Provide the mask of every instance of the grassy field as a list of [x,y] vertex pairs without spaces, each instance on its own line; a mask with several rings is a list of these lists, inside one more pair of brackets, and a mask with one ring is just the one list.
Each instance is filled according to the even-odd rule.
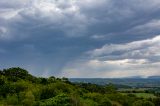
[[134,93],[134,95],[138,96],[136,97],[147,98],[153,98],[157,97],[153,94],[147,93]]
[[151,88],[131,88],[125,89],[127,88],[120,88],[122,89],[118,89],[118,91],[123,92],[129,91],[133,92],[134,91],[138,92],[142,92],[146,90],[149,90]]
[[134,94],[136,96],[140,98],[155,98],[157,97],[153,94],[147,93],[121,93],[124,95],[130,94]]

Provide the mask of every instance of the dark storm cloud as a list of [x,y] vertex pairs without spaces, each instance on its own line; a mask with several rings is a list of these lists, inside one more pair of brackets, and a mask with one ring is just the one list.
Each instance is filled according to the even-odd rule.
[[158,27],[160,27],[160,15],[158,14],[160,10],[159,6],[160,2],[157,0],[145,0],[132,0],[128,1],[122,0],[103,0],[99,1],[95,0],[83,0],[79,1],[73,0],[23,0],[25,1],[17,0],[8,1],[2,0],[0,2],[0,60],[1,68],[9,67],[14,66],[18,66],[23,67],[29,70],[36,75],[42,75],[46,76],[50,74],[61,75],[61,72],[68,63],[71,63],[78,59],[87,57],[83,56],[86,52],[105,46],[104,45],[117,43],[116,44],[131,42],[137,40],[141,40],[150,38],[155,36],[160,33]]

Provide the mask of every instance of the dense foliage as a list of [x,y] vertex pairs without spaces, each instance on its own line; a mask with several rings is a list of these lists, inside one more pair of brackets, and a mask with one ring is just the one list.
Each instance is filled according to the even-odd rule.
[[41,78],[33,76],[26,71],[26,70],[19,68],[8,68],[10,69],[5,69],[1,71],[0,72],[0,106],[160,106],[160,98],[156,97],[157,98],[139,98],[132,94],[124,95],[117,91],[115,87],[111,84],[103,86],[87,83],[89,84],[83,83],[72,83],[66,78],[57,78],[53,76],[52,76],[48,78]]

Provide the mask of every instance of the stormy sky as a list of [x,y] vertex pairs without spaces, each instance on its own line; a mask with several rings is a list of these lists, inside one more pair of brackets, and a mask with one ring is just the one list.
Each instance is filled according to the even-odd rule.
[[21,67],[27,69],[32,75],[47,77],[52,75],[59,77],[65,76],[66,77],[95,77],[104,78],[131,77],[135,76],[146,77],[154,75],[160,75],[160,4],[160,0],[0,0],[0,69],[12,67]]

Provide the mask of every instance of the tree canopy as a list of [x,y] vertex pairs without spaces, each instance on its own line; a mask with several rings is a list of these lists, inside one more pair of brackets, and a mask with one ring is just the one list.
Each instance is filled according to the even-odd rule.
[[26,70],[18,67],[14,67],[14,68],[5,69],[0,71],[0,105],[5,106],[155,106],[153,105],[159,106],[159,98],[154,98],[154,100],[151,99],[149,100],[143,98],[139,98],[135,96],[128,95],[124,95],[118,92],[115,86],[111,84],[103,86],[87,83],[74,83],[70,82],[68,78],[57,78],[53,76],[52,76],[48,78],[36,77],[32,75]]

